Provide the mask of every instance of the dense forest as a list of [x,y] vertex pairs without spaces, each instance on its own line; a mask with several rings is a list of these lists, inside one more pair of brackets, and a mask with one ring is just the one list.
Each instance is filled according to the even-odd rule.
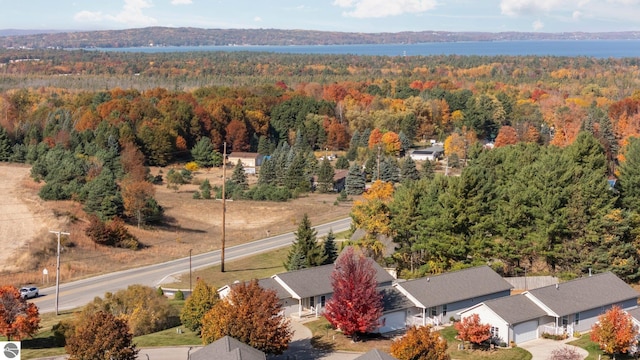
[[[391,235],[400,249],[386,260],[409,274],[435,273],[479,263],[489,263],[501,271],[546,271],[576,276],[592,270],[611,270],[628,281],[638,281],[638,230],[639,172],[640,92],[638,60],[547,57],[394,57],[203,52],[158,54],[49,50],[0,50],[0,160],[31,163],[33,177],[46,183],[39,194],[46,199],[76,199],[92,217],[91,237],[100,243],[135,248],[136,244],[117,221],[122,218],[138,224],[162,221],[162,208],[154,201],[150,178],[144,166],[194,161],[199,166],[219,166],[224,142],[228,152],[253,151],[272,156],[261,168],[258,190],[245,188],[240,175],[231,188],[241,198],[284,200],[313,189],[310,177],[331,178],[326,162],[318,163],[313,151],[343,151],[342,168],[349,168],[347,191],[354,194],[364,191],[364,179],[398,183],[390,188],[377,187],[354,206],[354,223],[368,232],[362,243],[378,256],[377,235]],[[447,167],[460,167],[460,176],[434,175],[431,163],[416,164],[402,155],[432,139],[444,142]]]
[[17,31],[0,31],[0,48],[18,47],[37,48],[90,48],[95,47],[108,48],[162,46],[253,45],[322,45],[373,44],[394,44],[436,42],[477,41],[534,40],[638,39],[640,35],[636,32],[602,32],[598,33],[576,32],[555,33],[533,32],[503,32],[499,33],[479,32],[457,32],[433,31],[382,33],[356,33],[306,30],[258,29],[208,29],[184,27],[179,28],[167,27],[148,27],[133,29],[97,31],[74,31],[70,32],[48,31],[24,33]]

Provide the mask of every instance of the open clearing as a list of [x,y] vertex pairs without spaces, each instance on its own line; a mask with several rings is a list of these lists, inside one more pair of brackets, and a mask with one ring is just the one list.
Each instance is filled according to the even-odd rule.
[[[131,226],[130,230],[144,246],[141,250],[135,251],[97,246],[83,234],[88,221],[81,205],[71,201],[43,201],[36,195],[41,185],[32,181],[29,176],[30,167],[17,164],[1,164],[0,169],[0,186],[4,191],[0,195],[1,212],[0,231],[5,239],[5,248],[0,253],[0,283],[17,285],[34,283],[46,286],[55,283],[56,236],[48,230],[59,230],[72,233],[70,237],[62,241],[63,249],[61,257],[61,280],[66,281],[77,278],[165,261],[188,256],[191,248],[194,254],[220,249],[222,227],[222,202],[218,200],[194,200],[192,196],[198,185],[183,185],[177,191],[160,184],[156,186],[156,200],[164,207],[167,223],[161,227],[138,228]],[[319,224],[347,217],[351,208],[351,201],[334,205],[338,194],[312,194],[305,197],[287,202],[227,201],[225,221],[226,246],[230,246],[285,232],[295,231],[302,216],[307,213],[313,225]],[[208,178],[213,186],[222,184],[222,169],[207,170],[194,173],[195,183]],[[50,278],[43,277],[42,272],[47,267]],[[152,173],[157,174],[161,169],[152,169]]]

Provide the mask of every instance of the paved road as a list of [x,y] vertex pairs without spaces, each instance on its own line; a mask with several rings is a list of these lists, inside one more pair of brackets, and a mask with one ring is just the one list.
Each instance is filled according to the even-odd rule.
[[[189,257],[183,258],[159,264],[106,274],[76,281],[60,284],[58,307],[59,311],[70,310],[84,305],[90,302],[97,296],[103,297],[105,292],[113,292],[124,289],[133,284],[139,284],[156,287],[169,276],[185,273],[189,272]],[[248,243],[226,248],[225,253],[225,262],[289,246],[295,238],[293,232],[275,236]],[[41,313],[55,312],[55,287],[40,289],[40,297],[32,301],[38,306]],[[220,264],[220,250],[191,256],[192,270]],[[324,236],[331,230],[337,233],[348,229],[352,220],[348,218],[316,226],[318,236]]]

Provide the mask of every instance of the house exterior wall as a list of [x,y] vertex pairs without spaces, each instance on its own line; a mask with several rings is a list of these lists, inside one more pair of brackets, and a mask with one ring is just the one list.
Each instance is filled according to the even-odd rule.
[[471,311],[463,313],[461,318],[469,317],[476,313],[480,318],[481,323],[488,324],[492,327],[497,328],[498,335],[499,336],[495,339],[497,343],[504,342],[508,344],[513,338],[513,331],[505,321],[491,310],[486,305],[482,304]]
[[575,314],[569,315],[569,322],[574,326],[574,330],[577,331],[582,332],[590,330],[593,325],[598,321],[598,317],[610,309],[613,305],[617,305],[624,309],[628,309],[633,308],[637,306],[637,300],[631,299],[619,304],[611,304],[579,313],[579,323],[575,325]]

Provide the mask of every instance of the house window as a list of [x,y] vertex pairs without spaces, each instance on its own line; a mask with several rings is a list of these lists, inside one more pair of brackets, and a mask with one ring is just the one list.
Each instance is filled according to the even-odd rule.
[[310,297],[309,300],[310,307],[314,307],[315,305],[315,297]]
[[569,316],[565,315],[563,316],[562,317],[562,327],[566,329],[567,326],[569,322],[568,321],[568,317]]
[[437,307],[433,306],[435,307],[431,307],[430,312],[431,313],[431,317],[433,317],[437,316]]
[[443,316],[447,314],[447,304],[445,304],[444,303],[442,312]]
[[574,325],[578,325],[580,320],[580,313],[576,313],[574,316]]
[[320,300],[321,307],[325,307],[326,299],[327,298],[323,295]]
[[499,338],[499,328],[497,327],[493,327],[493,325],[490,329],[490,332],[493,338]]

